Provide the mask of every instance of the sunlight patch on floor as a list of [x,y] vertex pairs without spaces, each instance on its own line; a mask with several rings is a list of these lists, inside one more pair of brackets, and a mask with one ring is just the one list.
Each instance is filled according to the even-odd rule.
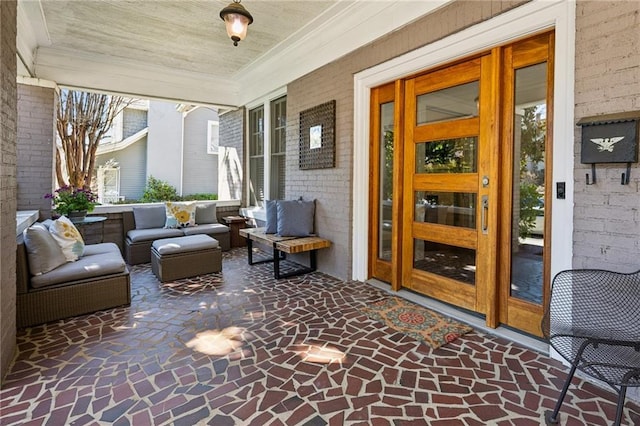
[[197,333],[195,337],[185,344],[186,346],[198,352],[209,355],[223,356],[234,352],[242,346],[244,339],[243,334],[245,329],[237,327],[229,327],[222,330],[209,330]]

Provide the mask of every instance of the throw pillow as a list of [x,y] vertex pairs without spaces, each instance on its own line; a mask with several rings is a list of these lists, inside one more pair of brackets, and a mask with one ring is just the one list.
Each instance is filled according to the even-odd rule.
[[67,261],[75,261],[83,255],[85,245],[82,237],[73,223],[66,216],[62,216],[50,224],[49,231],[62,250],[63,253]]
[[159,205],[160,206],[132,207],[136,228],[137,229],[143,229],[162,228],[165,223],[165,206]]
[[273,234],[277,233],[277,200],[266,200],[265,203],[266,218],[265,233],[269,234]]
[[169,215],[168,217],[167,215],[166,221],[164,227],[164,229],[174,229],[178,228],[178,224],[177,220],[173,215]]
[[216,207],[216,203],[208,203],[210,204],[196,205],[195,222],[197,224],[213,224],[218,223],[217,216]]
[[293,201],[277,201],[277,233],[281,236],[295,236],[300,237],[313,235],[313,230],[315,207],[315,201],[309,201],[295,200]]
[[196,204],[193,202],[165,202],[166,210],[166,214],[167,216],[171,215],[175,217],[178,223],[178,227],[182,228],[186,227],[195,226],[196,223],[195,218],[195,212]]
[[44,274],[66,263],[67,260],[60,247],[45,226],[39,223],[36,223],[23,231],[23,237],[28,259],[30,273],[35,276]]

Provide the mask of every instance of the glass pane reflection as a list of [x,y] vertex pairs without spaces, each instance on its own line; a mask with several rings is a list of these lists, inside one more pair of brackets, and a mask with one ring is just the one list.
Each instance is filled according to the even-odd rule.
[[476,225],[476,201],[477,197],[475,193],[463,193],[424,191],[415,191],[416,215],[414,221],[462,227],[475,229]]
[[383,260],[391,261],[392,200],[393,190],[392,183],[393,175],[393,157],[394,153],[393,149],[394,133],[394,102],[388,102],[380,106],[380,173],[379,180],[380,184],[379,229],[378,257]]
[[477,137],[448,139],[416,144],[416,173],[475,173],[477,170]]
[[421,95],[417,97],[417,125],[421,125],[429,123],[478,116],[479,82],[477,81],[472,82],[452,87]]
[[457,247],[418,239],[414,239],[414,268],[418,269],[462,282],[466,284],[475,285],[476,258],[476,254],[475,250]]
[[514,146],[513,183],[513,209],[512,214],[513,232],[511,252],[511,296],[537,304],[542,304],[544,276],[543,271],[544,233],[545,159],[546,121],[546,63],[532,66],[516,70],[515,77]]

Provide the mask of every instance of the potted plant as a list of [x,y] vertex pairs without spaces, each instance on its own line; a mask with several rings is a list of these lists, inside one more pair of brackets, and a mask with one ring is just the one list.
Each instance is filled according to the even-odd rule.
[[64,186],[57,189],[51,194],[47,194],[43,197],[53,200],[53,207],[58,214],[66,216],[73,221],[83,221],[87,213],[93,211],[96,204],[98,204],[96,195],[88,189],[80,188],[74,188],[70,186]]

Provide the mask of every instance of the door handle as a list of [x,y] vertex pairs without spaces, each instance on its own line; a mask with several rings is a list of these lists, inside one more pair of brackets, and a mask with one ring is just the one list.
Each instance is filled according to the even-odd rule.
[[483,234],[488,234],[488,218],[489,204],[488,195],[483,195],[481,199],[481,229]]

